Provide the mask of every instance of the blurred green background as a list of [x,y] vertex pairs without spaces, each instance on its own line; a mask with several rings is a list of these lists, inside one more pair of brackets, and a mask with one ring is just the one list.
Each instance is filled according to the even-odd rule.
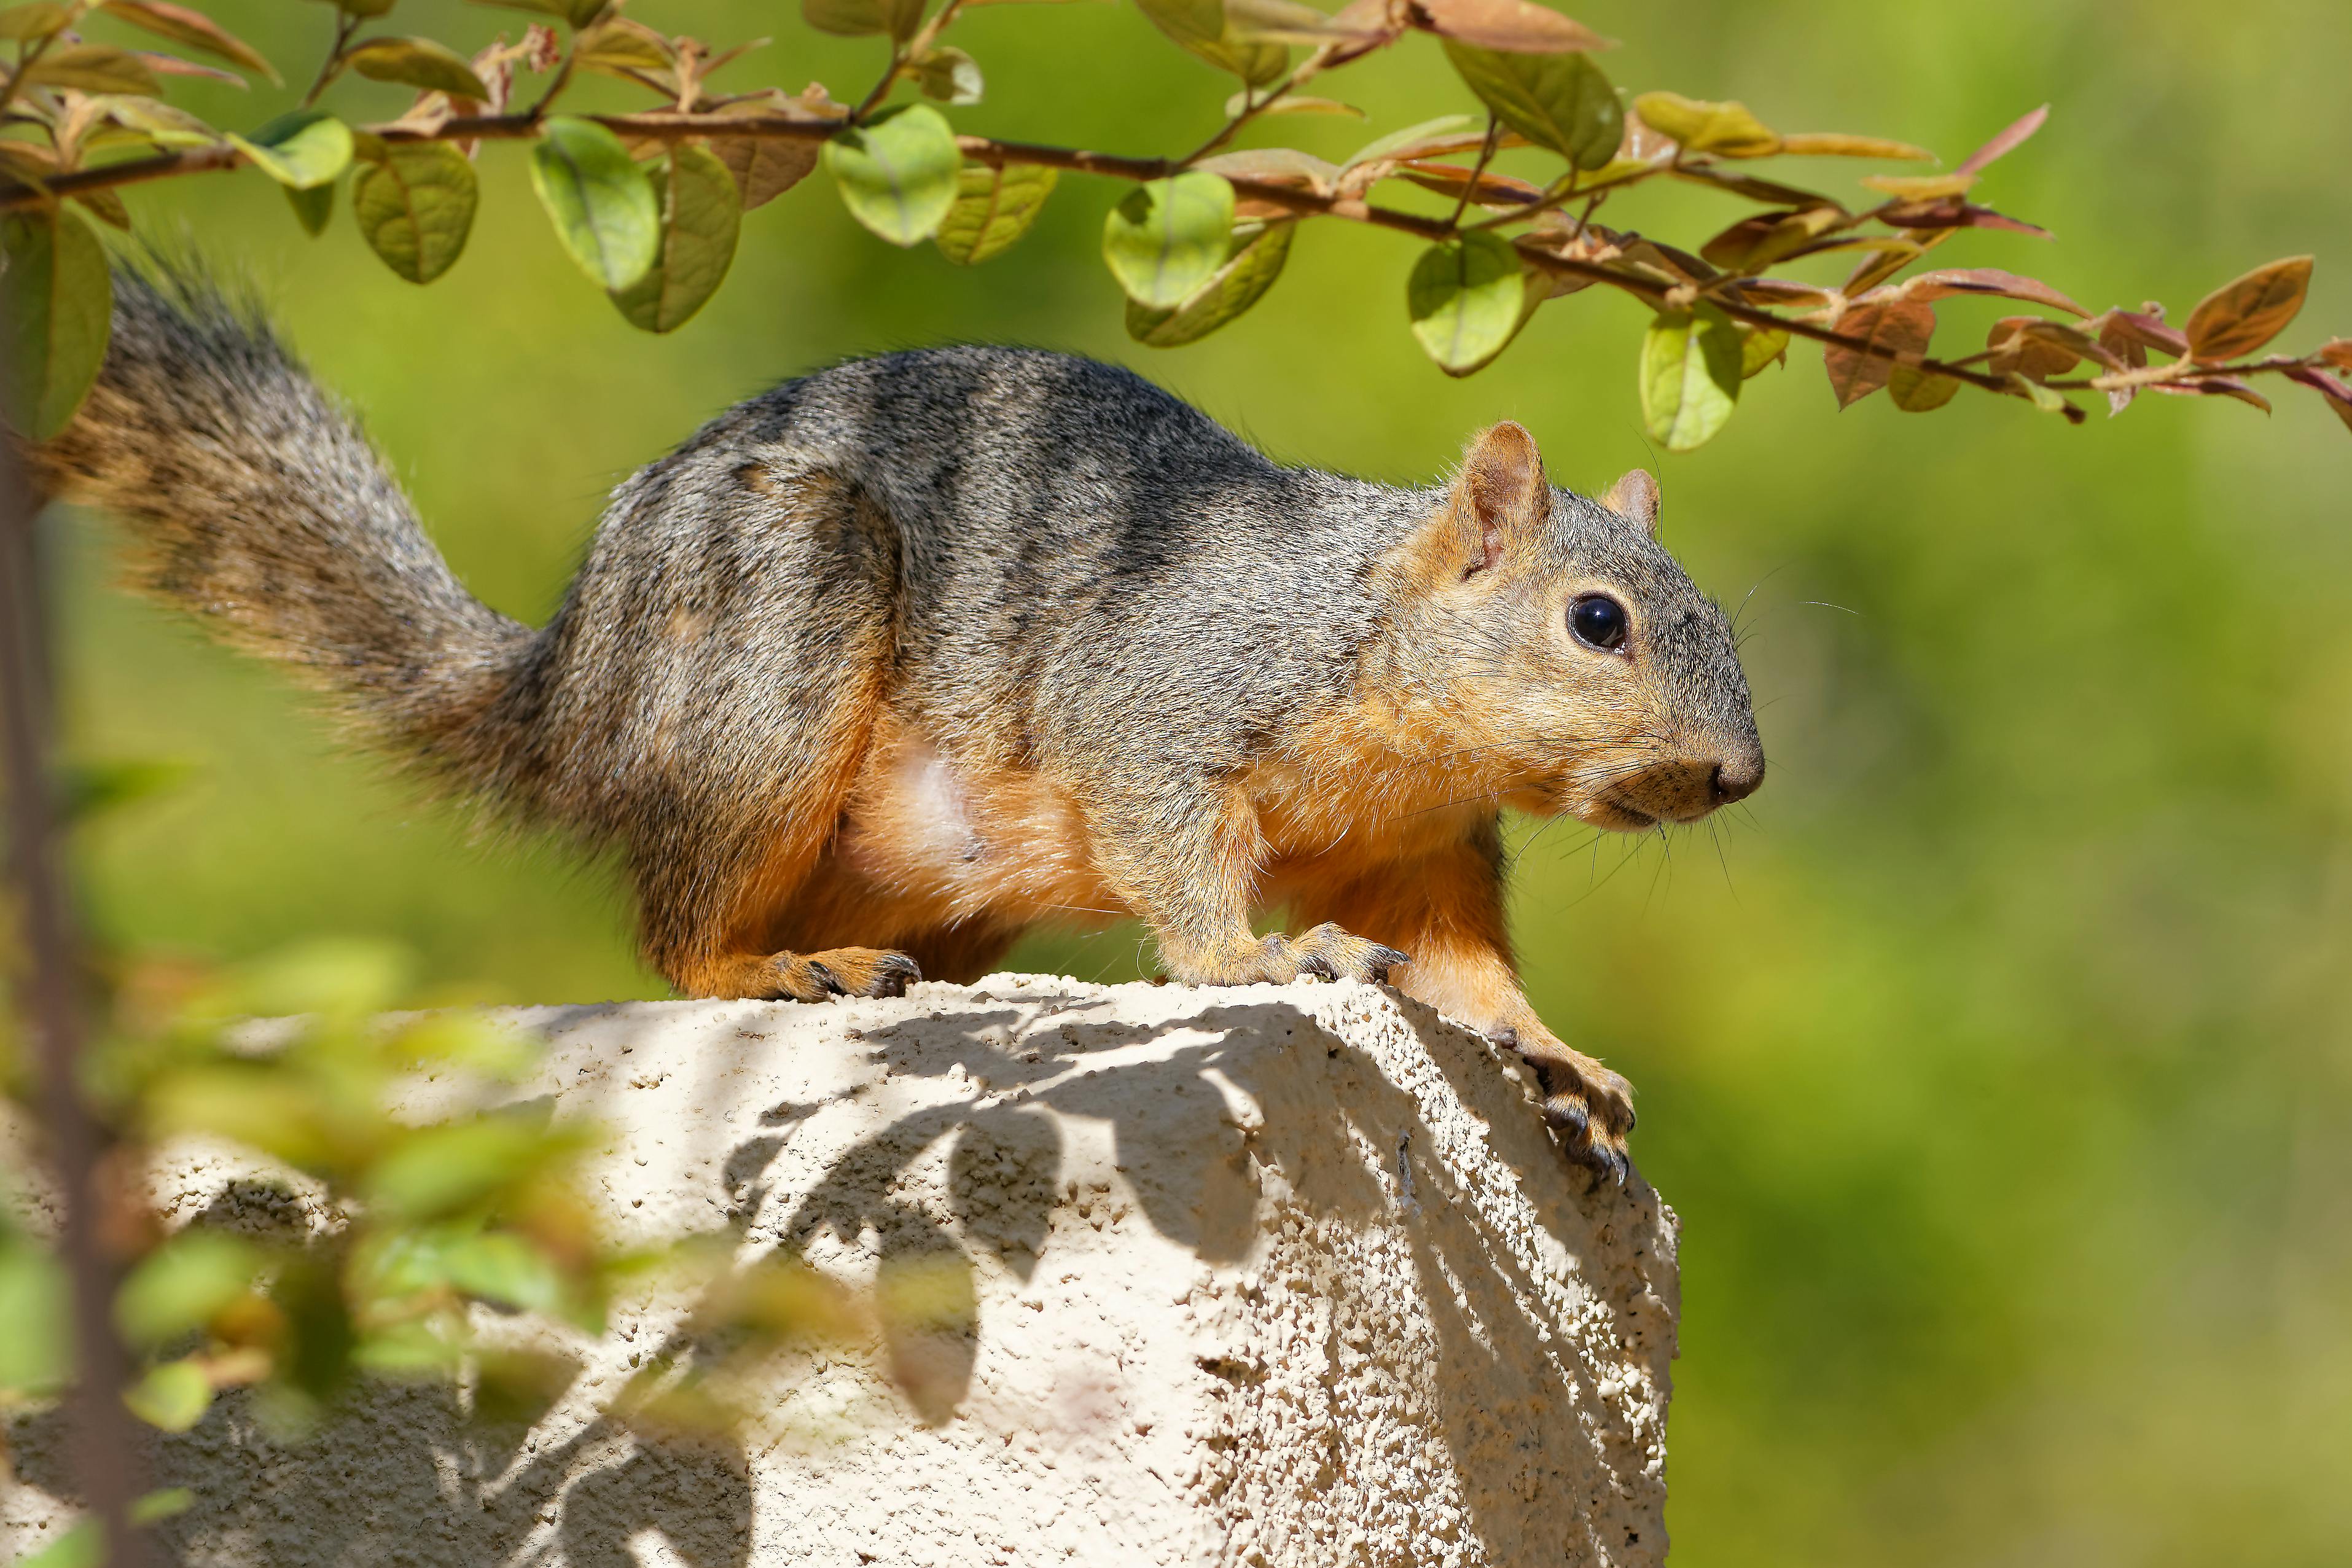
[[[1927,418],[1875,400],[1839,415],[1812,351],[1800,350],[1706,449],[1662,463],[1668,542],[1742,617],[1772,778],[1750,810],[1661,845],[1549,830],[1522,854],[1515,905],[1532,993],[1557,1028],[1627,1071],[1643,1091],[1638,1160],[1683,1216],[1685,1317],[1672,1434],[1672,1531],[1687,1564],[2346,1563],[2352,1537],[2352,441],[2310,394],[2281,395],[2279,412],[2156,398],[2083,430],[1973,394]],[[363,412],[460,573],[493,605],[536,621],[553,604],[610,486],[735,400],[835,357],[962,338],[1043,344],[1132,363],[1289,460],[1423,482],[1496,417],[1528,423],[1562,482],[1591,489],[1651,457],[1633,394],[1641,309],[1599,290],[1549,305],[1497,366],[1459,383],[1427,365],[1402,320],[1407,241],[1335,224],[1310,226],[1270,298],[1206,344],[1164,354],[1129,344],[1097,239],[1114,186],[1072,176],[1018,251],[972,272],[856,228],[821,175],[749,219],[734,272],[712,307],[670,339],[632,330],[557,248],[514,147],[490,146],[470,254],[429,291],[395,280],[341,214],[313,242],[256,172],[135,191],[133,211],[256,280],[323,378]],[[2339,0],[1993,0],[1974,6],[1594,0],[1577,14],[1625,45],[1602,62],[1620,87],[1744,99],[1776,127],[1890,134],[1958,156],[2045,99],[2050,127],[1993,172],[1985,196],[2059,237],[1963,236],[1938,261],[2033,270],[2092,307],[2163,298],[2179,320],[2204,289],[2278,255],[2322,258],[2294,346],[2352,329],[2351,14]],[[391,936],[416,947],[443,991],[548,1002],[652,995],[614,877],[544,844],[485,841],[338,748],[281,682],[106,589],[100,527],[65,529],[68,721],[80,756],[190,758],[192,786],[93,830],[82,861],[94,923],[110,941],[231,957],[321,932]],[[1183,150],[1213,127],[1229,83],[1175,51],[1129,6],[979,9],[954,30],[988,72],[988,101],[954,116],[965,130],[1139,152]],[[722,79],[863,92],[878,47],[808,34],[789,5],[645,0],[633,15],[721,42],[772,31],[777,42]],[[1333,82],[1372,121],[1275,120],[1266,134],[1328,154],[1472,100],[1422,39]],[[325,7],[222,0],[219,17],[303,77],[330,28]],[[1636,195],[1613,219],[1694,243],[1737,212],[1708,192]],[[1135,978],[1133,930],[1032,942],[1015,964]],[[408,0],[393,22],[469,47],[526,18],[436,0]],[[220,123],[249,127],[293,97],[195,84],[173,95]],[[402,92],[355,81],[329,101],[360,116],[396,113]],[[1789,162],[1790,175],[1845,193],[1870,164]],[[1945,330],[1963,352],[1998,309],[1952,301]]]

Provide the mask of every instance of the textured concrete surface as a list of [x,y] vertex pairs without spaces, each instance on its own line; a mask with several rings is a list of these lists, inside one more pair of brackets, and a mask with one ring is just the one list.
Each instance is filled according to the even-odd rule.
[[[1664,1560],[1664,1433],[1677,1304],[1675,1218],[1646,1184],[1597,1190],[1559,1158],[1514,1068],[1487,1042],[1381,990],[1349,984],[1198,991],[999,975],[971,988],[924,984],[904,999],[829,1005],[680,1003],[522,1010],[507,1016],[549,1040],[544,1066],[519,1092],[611,1129],[591,1181],[625,1240],[716,1230],[746,1260],[782,1246],[860,1285],[910,1266],[954,1307],[941,1327],[793,1357],[738,1390],[761,1414],[739,1440],[661,1443],[636,1438],[598,1411],[650,1348],[680,1343],[682,1304],[629,1302],[603,1343],[511,1322],[505,1328],[577,1365],[563,1395],[531,1425],[467,1422],[464,1388],[380,1385],[304,1445],[274,1444],[233,1400],[156,1453],[157,1481],[194,1487],[198,1505],[165,1528],[180,1561],[205,1568],[367,1564],[1113,1564],[1414,1565],[1649,1564]],[[275,1193],[220,1151],[174,1150],[155,1176],[174,1220],[260,1228],[333,1223],[302,1196]],[[0,1508],[0,1548],[37,1542],[60,1518],[55,1421],[34,1417],[9,1434],[18,1475]]]

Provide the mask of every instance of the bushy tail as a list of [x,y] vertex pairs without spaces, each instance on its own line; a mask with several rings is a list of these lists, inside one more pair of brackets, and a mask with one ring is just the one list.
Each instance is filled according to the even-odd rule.
[[49,493],[106,508],[124,519],[132,538],[131,580],[138,590],[194,614],[220,640],[292,664],[368,739],[464,788],[495,791],[512,751],[497,710],[515,683],[530,648],[531,632],[468,595],[423,532],[409,504],[354,423],[312,381],[259,318],[191,269],[160,266],[152,274],[117,270],[111,345],[98,382],[69,428],[29,455],[36,476]]

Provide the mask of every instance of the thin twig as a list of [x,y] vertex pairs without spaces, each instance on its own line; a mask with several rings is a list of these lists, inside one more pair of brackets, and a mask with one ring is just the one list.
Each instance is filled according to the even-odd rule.
[[24,971],[16,977],[18,1007],[38,1048],[46,1144],[65,1203],[58,1244],[70,1283],[76,1380],[69,1406],[71,1472],[86,1511],[101,1533],[101,1561],[114,1568],[148,1563],[147,1544],[129,1524],[131,1507],[142,1490],[138,1426],[121,1402],[131,1364],[111,1324],[120,1269],[105,1238],[107,1134],[82,1097],[81,1027],[74,924],[65,886],[51,760],[52,724],[45,654],[45,623],[35,528],[36,504],[26,484],[15,442],[0,440],[0,787],[5,794]]

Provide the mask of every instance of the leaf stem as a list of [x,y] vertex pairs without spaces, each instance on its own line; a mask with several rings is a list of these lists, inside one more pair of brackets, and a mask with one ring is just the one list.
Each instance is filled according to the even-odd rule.
[[1465,183],[1454,209],[1446,223],[1449,230],[1458,231],[1461,220],[1470,202],[1472,195],[1496,152],[1500,131],[1500,120],[1490,112],[1487,126],[1478,156],[1469,177]]
[[329,55],[322,64],[317,76],[300,100],[300,108],[311,108],[343,68],[347,47],[362,24],[362,19],[337,9],[336,15],[336,35]]

